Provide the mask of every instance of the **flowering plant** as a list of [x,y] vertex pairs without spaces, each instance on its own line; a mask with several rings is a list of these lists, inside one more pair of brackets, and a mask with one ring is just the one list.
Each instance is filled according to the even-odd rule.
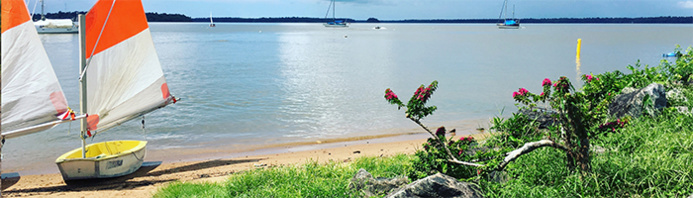
[[434,91],[438,88],[438,81],[433,81],[429,86],[425,87],[422,85],[417,89],[406,105],[402,102],[392,90],[388,88],[385,92],[385,99],[391,104],[397,105],[399,110],[400,109],[405,106],[407,109],[405,113],[406,117],[415,120],[419,120],[427,116],[432,114],[437,108],[436,106],[432,106],[426,107],[425,104],[430,98]]
[[[568,166],[572,168],[578,168],[584,171],[590,171],[589,147],[591,138],[592,139],[606,131],[614,132],[618,129],[624,127],[627,123],[627,118],[615,120],[610,123],[607,110],[609,102],[614,97],[613,90],[608,83],[603,82],[597,77],[590,74],[582,75],[584,85],[582,91],[576,91],[567,77],[563,76],[554,82],[547,78],[542,81],[543,92],[538,95],[532,93],[523,88],[518,91],[513,93],[513,99],[531,109],[535,107],[539,101],[544,102],[548,102],[553,110],[557,113],[553,118],[557,122],[558,135],[553,135],[549,134],[547,142],[539,146],[550,146],[566,151]],[[512,138],[519,139],[524,137],[514,137]],[[542,142],[538,141],[533,143]]]
[[[432,136],[423,146],[424,150],[415,152],[419,159],[414,164],[414,170],[409,177],[414,178],[422,178],[436,172],[441,172],[456,177],[463,177],[467,178],[477,174],[478,168],[483,165],[474,164],[471,166],[456,166],[452,164],[473,164],[471,163],[463,162],[471,159],[475,152],[464,152],[472,150],[469,149],[477,145],[473,137],[464,137],[458,140],[448,139],[445,137],[448,132],[444,127],[440,127],[434,132],[421,123],[420,120],[427,116],[432,114],[437,108],[436,106],[425,106],[431,96],[438,86],[438,81],[433,81],[429,86],[420,85],[405,105],[390,88],[386,89],[384,97],[390,104],[397,105],[399,109],[406,107],[405,117],[416,123]],[[461,162],[459,159],[465,160]]]

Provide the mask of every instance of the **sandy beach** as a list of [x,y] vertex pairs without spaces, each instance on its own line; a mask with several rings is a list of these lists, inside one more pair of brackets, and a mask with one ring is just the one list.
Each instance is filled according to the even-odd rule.
[[231,174],[254,169],[288,165],[296,165],[311,161],[322,163],[333,161],[342,162],[349,162],[356,158],[366,156],[379,156],[384,157],[399,154],[412,154],[422,146],[429,134],[417,133],[397,136],[368,139],[364,138],[353,141],[315,142],[314,144],[285,146],[278,148],[270,148],[247,152],[245,156],[197,161],[171,162],[151,161],[145,160],[145,164],[136,172],[130,175],[106,180],[94,180],[82,181],[66,184],[58,173],[52,174],[28,175],[17,175],[2,180],[2,195],[8,197],[150,197],[160,188],[171,182],[177,181],[186,182],[213,182],[224,181]]

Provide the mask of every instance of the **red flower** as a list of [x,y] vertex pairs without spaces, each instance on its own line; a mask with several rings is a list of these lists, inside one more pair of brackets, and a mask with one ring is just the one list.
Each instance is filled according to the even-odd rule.
[[445,127],[439,127],[436,132],[437,137],[438,136],[445,135],[446,130]]
[[585,76],[586,80],[587,78],[587,82],[591,82],[593,80],[593,76],[588,74],[586,75]]
[[528,92],[529,91],[524,88],[520,88],[519,91],[520,94],[524,96],[527,92],[528,94]]
[[542,86],[545,86],[553,84],[552,83],[550,79],[548,78],[544,79],[542,82]]

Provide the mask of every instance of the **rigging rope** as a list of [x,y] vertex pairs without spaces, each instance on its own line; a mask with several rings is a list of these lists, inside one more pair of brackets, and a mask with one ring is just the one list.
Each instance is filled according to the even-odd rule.
[[[80,80],[83,78],[92,59],[101,37],[109,18],[111,14],[116,1],[117,0],[114,0],[104,22],[98,37],[97,38],[96,43],[95,43],[91,53],[90,52],[90,57],[86,64],[84,68],[81,72],[79,79]],[[84,27],[85,29],[87,28],[85,27]]]

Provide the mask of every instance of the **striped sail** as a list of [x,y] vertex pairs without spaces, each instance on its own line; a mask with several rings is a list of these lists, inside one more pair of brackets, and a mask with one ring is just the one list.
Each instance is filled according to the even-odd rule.
[[99,0],[86,15],[85,25],[87,65],[83,76],[86,80],[86,109],[89,135],[102,131],[166,105],[173,101],[173,97],[170,95],[152,39],[143,7],[140,1],[132,0]]
[[54,126],[59,120],[60,115],[67,112],[67,102],[51,64],[38,35],[25,4],[22,0],[2,0],[1,6],[2,58],[1,64],[2,68],[2,99],[2,135],[8,138],[15,137],[47,129]]

